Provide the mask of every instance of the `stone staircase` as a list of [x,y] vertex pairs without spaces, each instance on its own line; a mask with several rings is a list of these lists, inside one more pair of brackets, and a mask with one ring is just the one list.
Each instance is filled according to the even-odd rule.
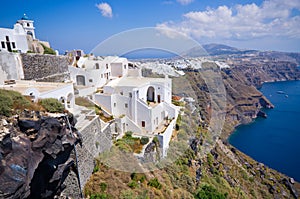
[[71,113],[73,113],[77,121],[76,125],[75,126],[79,131],[83,129],[84,127],[88,125],[93,118],[97,117],[97,116],[94,110],[91,110],[84,107],[79,106],[75,106],[72,111],[74,111]]

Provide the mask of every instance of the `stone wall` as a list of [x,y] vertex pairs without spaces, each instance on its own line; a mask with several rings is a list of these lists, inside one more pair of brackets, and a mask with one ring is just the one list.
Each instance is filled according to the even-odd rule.
[[48,81],[57,82],[62,82],[65,80],[69,80],[70,76],[68,70],[68,58],[65,56],[46,55],[30,54],[21,54],[22,66],[23,64],[24,78],[26,80]]
[[[84,186],[92,174],[95,164],[94,159],[102,152],[110,148],[112,144],[111,139],[111,133],[109,127],[105,132],[101,132],[101,123],[99,117],[95,115],[93,119],[90,118],[94,116],[87,116],[89,121],[86,126],[81,129],[78,129],[82,136],[82,146],[77,145],[76,148],[78,160],[78,166],[80,179],[81,189],[83,190]],[[63,193],[63,195],[70,196],[74,198],[78,198],[78,191],[75,192],[74,190],[79,190],[79,186],[76,178],[76,174],[72,171],[71,173],[65,181],[66,188]]]

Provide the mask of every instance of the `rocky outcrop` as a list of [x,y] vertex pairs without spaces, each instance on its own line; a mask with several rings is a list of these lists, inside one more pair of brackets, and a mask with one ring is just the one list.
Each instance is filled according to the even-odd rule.
[[[75,128],[69,129],[66,117],[55,118],[47,117],[43,117],[38,120],[30,120],[2,119],[0,126],[0,198],[52,198],[63,190],[64,187],[62,185],[70,170],[76,170],[75,160],[69,157],[75,145],[81,140],[79,134]],[[74,121],[70,118],[71,125],[74,126]]]

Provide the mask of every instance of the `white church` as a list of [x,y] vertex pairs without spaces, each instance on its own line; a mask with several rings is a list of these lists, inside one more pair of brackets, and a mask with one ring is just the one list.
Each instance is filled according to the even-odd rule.
[[0,28],[0,51],[13,52],[18,52],[25,53],[29,51],[37,53],[43,53],[44,51],[42,44],[48,47],[50,47],[49,43],[44,41],[40,41],[36,39],[35,32],[34,21],[29,19],[24,13],[24,16],[19,20],[15,23],[13,29],[7,28]]

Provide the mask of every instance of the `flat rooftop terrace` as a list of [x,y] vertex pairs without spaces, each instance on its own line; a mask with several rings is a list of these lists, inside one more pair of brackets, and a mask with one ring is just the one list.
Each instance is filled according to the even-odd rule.
[[12,90],[17,91],[21,93],[24,93],[27,89],[31,88],[35,88],[36,89],[41,93],[53,90],[64,87],[70,85],[72,85],[72,83],[65,83],[47,82],[40,82],[25,80],[15,80],[15,83],[1,85],[0,88],[7,90]]

